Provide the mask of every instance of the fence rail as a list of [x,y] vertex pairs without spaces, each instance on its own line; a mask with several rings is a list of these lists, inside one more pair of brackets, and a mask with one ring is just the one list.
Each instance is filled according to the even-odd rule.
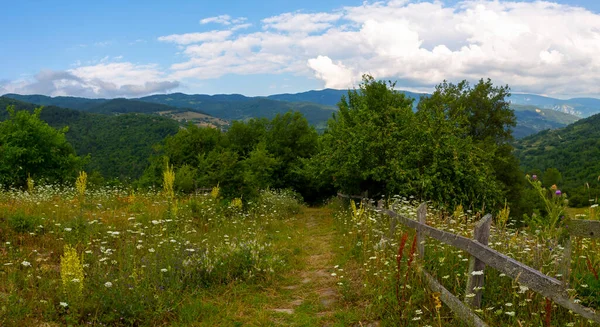
[[[426,224],[426,203],[421,204],[417,211],[417,221],[404,216],[383,207],[381,202],[376,210],[391,217],[389,237],[394,235],[397,222],[417,231],[420,257],[424,258],[424,236],[428,236],[442,242],[468,252],[472,256],[469,268],[469,280],[467,284],[467,294],[472,293],[476,296],[466,301],[468,305],[478,308],[481,302],[481,293],[473,290],[483,286],[483,275],[471,276],[473,271],[483,271],[486,266],[492,267],[547,298],[587,319],[600,323],[600,316],[592,309],[581,305],[571,300],[566,292],[567,284],[560,281],[503,254],[487,246],[492,217],[488,214],[475,225],[475,239],[471,239],[434,228]],[[471,309],[439,284],[433,277],[423,270],[423,274],[429,285],[433,290],[445,295],[440,298],[464,321],[471,326],[487,326]],[[567,227],[572,237],[600,237],[600,222],[596,221],[576,220],[569,220]],[[338,197],[351,199],[362,198],[357,196],[348,196],[338,192]],[[570,265],[570,252],[565,261],[567,273]]]

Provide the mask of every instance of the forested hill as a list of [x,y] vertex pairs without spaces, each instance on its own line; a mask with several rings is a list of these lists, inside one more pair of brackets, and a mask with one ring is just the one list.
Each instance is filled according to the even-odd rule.
[[[347,95],[347,90],[326,89],[293,94],[280,94],[267,97],[247,97],[239,94],[227,95],[189,95],[181,93],[176,93],[164,95],[154,95],[136,99],[91,99],[68,97],[49,97],[38,95],[21,95],[9,94],[5,96],[42,105],[55,105],[68,108],[106,114],[128,113],[133,112],[165,115],[181,122],[191,121],[199,125],[220,127],[229,123],[215,118],[226,120],[246,120],[250,118],[272,118],[276,115],[292,110],[300,112],[307,118],[308,122],[320,130],[324,129],[327,121],[337,109],[336,105],[340,100],[342,96]],[[515,112],[517,119],[517,125],[513,133],[516,138],[520,138],[548,129],[563,127],[579,119],[574,115],[535,105],[520,105],[512,103],[511,107]],[[551,98],[533,96],[526,98],[522,95],[516,95],[517,102],[536,103],[546,106],[560,100]],[[413,110],[422,96],[429,96],[426,94],[401,91],[406,96],[415,100],[413,104]]]
[[600,113],[588,118],[580,120],[564,128],[544,131],[520,140],[515,144],[517,155],[524,170],[530,173],[541,173],[550,168],[557,168],[562,175],[562,182],[557,185],[563,188],[569,196],[571,205],[588,204],[588,198],[600,196],[600,184],[599,180],[600,170]]
[[[103,115],[52,106],[47,106],[42,110],[41,119],[57,129],[68,125],[69,130],[66,134],[67,139],[73,146],[78,155],[90,155],[90,161],[87,167],[89,171],[98,170],[106,179],[121,178],[138,178],[148,165],[148,159],[153,151],[152,146],[160,142],[167,136],[176,134],[179,128],[177,121],[166,118],[141,114]],[[9,105],[14,105],[17,110],[27,110],[32,111],[37,105],[16,100],[5,97],[0,97],[0,120],[5,120],[8,116],[8,112],[4,109]]]
[[93,99],[77,97],[63,96],[51,97],[43,95],[31,95],[9,94],[5,94],[3,97],[17,100],[38,105],[49,106],[55,106],[63,108],[73,109],[77,110],[88,111],[89,109],[109,101],[108,99]]
[[[330,106],[336,106],[340,100],[342,96],[347,96],[348,90],[329,89],[317,90],[319,91],[314,90],[292,94],[279,94],[268,96],[269,99],[292,102],[310,102]],[[399,91],[409,98],[415,99],[414,105],[415,107],[421,96],[426,96],[429,94],[422,93],[418,93],[407,91]]]
[[327,106],[316,103],[306,102],[300,102],[296,103],[274,100],[262,97],[248,97],[241,95],[189,95],[181,93],[175,93],[164,95],[156,95],[140,98],[139,100],[148,102],[159,103],[177,107],[184,107],[191,108],[202,111],[210,115],[224,119],[231,120],[245,120],[251,118],[267,118],[272,119],[278,114],[282,114],[292,110],[300,112],[305,116],[309,123],[319,128],[323,128],[328,120],[337,109],[332,106]]
[[542,109],[535,106],[511,104],[511,109],[515,110],[515,115],[517,119],[517,125],[513,131],[513,136],[518,139],[537,133],[544,130],[560,128],[575,122],[580,119],[576,116],[551,109]]

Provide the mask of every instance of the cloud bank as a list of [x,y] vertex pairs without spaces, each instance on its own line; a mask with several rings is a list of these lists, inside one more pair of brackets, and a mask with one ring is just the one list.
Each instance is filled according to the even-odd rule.
[[162,70],[157,64],[136,64],[128,62],[105,62],[61,71],[42,71],[29,80],[0,82],[0,94],[8,92],[104,97],[132,96],[171,91],[182,83],[196,84],[200,80],[217,79],[225,75],[291,74],[301,78],[318,79],[324,87],[343,88],[356,86],[363,74],[368,73],[376,78],[395,80],[400,88],[430,92],[433,86],[445,80],[455,82],[465,79],[472,81],[490,77],[495,84],[509,84],[513,91],[560,96],[600,96],[600,14],[581,8],[544,1],[528,2],[508,1],[464,0],[448,6],[441,1],[396,1],[365,2],[361,5],[345,7],[329,12],[288,12],[261,19],[252,31],[246,18],[236,18],[226,15],[199,19],[198,29],[187,33],[158,36],[157,41],[172,45],[179,61]]
[[160,72],[155,65],[137,65],[127,62],[116,62],[110,63],[102,62],[91,66],[81,66],[70,70],[60,71],[44,70],[35,75],[32,79],[0,83],[0,94],[10,93],[29,94],[41,94],[53,96],[75,96],[95,98],[135,97],[155,93],[163,93],[179,87],[179,82],[165,79],[164,73]]
[[[341,88],[355,86],[361,75],[368,72],[378,78],[398,80],[398,86],[427,89],[445,79],[455,81],[464,79],[473,80],[488,77],[498,84],[509,84],[513,90],[543,94],[565,95],[598,94],[600,80],[600,15],[581,8],[549,2],[479,1],[464,1],[448,7],[441,1],[426,2],[394,1],[370,3],[329,12],[308,13],[300,12],[285,13],[263,19],[260,31],[239,33],[233,28],[210,32],[211,38],[204,36],[191,37],[187,34],[165,36],[158,39],[184,45],[186,60],[172,65],[170,75],[175,79],[213,79],[228,74],[266,74],[293,73],[300,76],[313,76],[322,81],[324,86]],[[228,24],[232,18],[219,16],[202,21]]]

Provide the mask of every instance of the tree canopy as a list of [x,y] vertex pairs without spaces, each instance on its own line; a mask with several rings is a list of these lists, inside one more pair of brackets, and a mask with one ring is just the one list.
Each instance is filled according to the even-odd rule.
[[39,118],[43,108],[38,108],[32,113],[25,111],[17,111],[11,105],[7,109],[10,118],[0,123],[0,184],[6,186],[11,185],[20,187],[25,185],[29,175],[35,180],[44,179],[49,182],[64,182],[72,180],[85,162],[84,158],[78,157],[73,148],[67,141],[65,135],[68,129],[66,127],[59,130],[53,128]]
[[416,111],[412,111],[412,100],[395,90],[395,83],[374,80],[371,76],[364,76],[359,89],[350,91],[339,104],[339,112],[329,122],[322,140],[322,151],[312,163],[326,173],[335,186],[345,193],[369,192],[369,196],[411,195],[449,205],[486,206],[498,204],[508,193],[500,177],[519,170],[508,142],[511,138],[511,128],[514,124],[514,115],[505,98],[508,94],[508,87],[494,87],[490,81],[481,81],[472,88],[466,81],[456,85],[445,82],[438,86],[432,96],[421,98]]

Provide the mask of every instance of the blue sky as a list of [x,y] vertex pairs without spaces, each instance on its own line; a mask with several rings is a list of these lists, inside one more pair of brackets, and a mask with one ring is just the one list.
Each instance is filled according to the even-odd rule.
[[326,87],[341,88],[356,86],[362,74],[369,73],[378,78],[397,80],[400,88],[425,92],[443,80],[457,81],[491,77],[495,83],[511,85],[513,92],[527,92],[561,97],[600,96],[600,2],[579,0],[550,2],[515,1],[385,1],[381,2],[345,1],[271,1],[174,1],[170,2],[134,1],[25,1],[4,3],[0,34],[3,46],[0,55],[0,94],[9,92],[98,97],[133,97],[166,92],[204,93],[237,93],[252,95],[298,92]]

